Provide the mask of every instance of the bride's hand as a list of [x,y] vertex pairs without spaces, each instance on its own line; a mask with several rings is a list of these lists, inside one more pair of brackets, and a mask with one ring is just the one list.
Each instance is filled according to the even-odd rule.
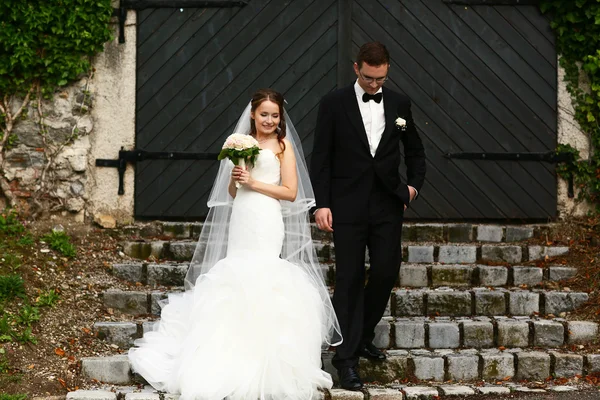
[[243,185],[250,185],[252,182],[249,171],[239,166],[235,166],[232,171],[232,176],[235,181],[238,182]]

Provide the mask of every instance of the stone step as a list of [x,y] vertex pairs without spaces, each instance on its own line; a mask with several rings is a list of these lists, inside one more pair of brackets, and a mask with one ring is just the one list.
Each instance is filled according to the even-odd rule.
[[[498,317],[452,318],[439,317],[435,318],[398,318],[384,317],[376,327],[374,344],[381,349],[443,349],[472,348],[477,349],[503,347],[508,348],[524,348],[528,347],[545,348],[556,348],[566,345],[586,345],[598,341],[598,323],[583,321],[568,321],[563,319],[517,318]],[[135,339],[142,337],[144,333],[152,331],[158,320],[153,321],[119,322],[98,322],[94,324],[94,331],[98,337],[125,350],[132,347]]]
[[[524,262],[567,255],[570,250],[567,246],[512,245],[486,244],[464,244],[466,243],[416,245],[404,243],[403,248],[403,261],[411,263],[432,263],[437,262],[443,264],[474,264],[478,262],[517,264]],[[191,261],[198,242],[190,240],[167,241],[163,240],[139,240],[122,242],[123,252],[130,257],[143,260],[151,258],[158,260]],[[335,262],[335,253],[333,243],[315,241],[315,246],[320,263],[330,263]],[[365,263],[369,262],[368,252],[365,256]]]
[[[501,266],[473,265],[408,264],[402,264],[400,269],[398,285],[402,287],[466,287],[477,286],[496,287],[525,285],[530,286],[537,286],[550,282],[557,282],[573,277],[577,272],[576,268],[560,265],[552,265],[542,268],[534,266],[515,266],[511,267]],[[139,262],[137,263],[113,264],[112,271],[115,276],[130,282],[153,286],[183,286],[185,277],[188,267],[188,263],[149,263]],[[335,277],[335,264],[321,264],[328,285],[333,285]]]
[[[466,289],[438,288],[436,289],[398,289],[391,293],[391,299],[389,307],[389,316],[400,317],[437,316],[446,317],[479,316],[563,316],[563,313],[571,312],[589,300],[589,294],[582,292],[560,291],[550,291],[538,289],[473,288]],[[103,293],[103,300],[106,307],[131,315],[160,314],[160,307],[159,302],[167,297],[168,293],[180,292],[184,289],[180,287],[167,291],[124,291],[116,289],[109,289]]]
[[[442,349],[433,351],[423,350],[389,350],[387,360],[378,362],[361,359],[359,365],[360,373],[364,381],[385,384],[397,382],[407,379],[422,382],[468,382],[484,380],[490,382],[509,380],[526,380],[543,381],[552,377],[559,378],[567,378],[600,372],[600,354],[580,354],[572,352],[552,351],[528,351],[520,349],[513,349],[505,351],[494,349],[480,350],[453,350]],[[81,369],[83,376],[88,379],[106,383],[123,385],[132,383],[134,379],[127,356],[119,356],[82,358]],[[336,379],[337,375],[331,363],[333,352],[324,352],[323,357],[325,370]]]
[[[434,399],[449,397],[454,398],[475,395],[501,395],[513,393],[545,393],[576,392],[584,389],[576,385],[548,385],[546,389],[532,388],[510,382],[499,382],[495,385],[432,384],[425,386],[409,386],[397,384],[383,385],[367,385],[363,391],[355,392],[338,389],[327,390],[314,396],[311,400],[411,400]],[[142,389],[135,386],[122,386],[117,388],[113,387],[96,390],[80,390],[69,392],[66,396],[66,400],[177,400],[181,397],[177,394],[160,393],[148,386]]]
[[[430,224],[416,223],[404,223],[402,230],[402,240],[406,242],[410,241],[419,242],[434,242],[465,243],[476,242],[505,243],[525,241],[531,239],[546,239],[554,224],[507,225],[489,224],[478,224],[434,223]],[[190,239],[197,240],[202,228],[202,222],[167,222],[155,221],[155,222],[124,227],[123,230],[133,237],[175,239]],[[312,237],[317,240],[331,241],[333,235],[320,231],[313,222],[311,223]]]

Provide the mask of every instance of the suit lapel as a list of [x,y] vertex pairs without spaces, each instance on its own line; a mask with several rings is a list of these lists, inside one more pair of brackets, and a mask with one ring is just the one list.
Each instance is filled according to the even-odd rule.
[[[396,106],[393,101],[392,96],[389,96],[389,93],[384,86],[383,91],[384,110],[385,120],[385,128],[383,133],[375,155],[376,157],[380,150],[385,147],[387,141],[391,138],[395,127],[395,122],[396,116],[395,114]],[[386,97],[386,93],[388,94]]]
[[353,84],[347,88],[347,93],[343,96],[343,100],[344,108],[352,125],[354,125],[356,132],[368,151],[370,152],[369,145],[367,137],[359,107],[357,102],[356,95]]

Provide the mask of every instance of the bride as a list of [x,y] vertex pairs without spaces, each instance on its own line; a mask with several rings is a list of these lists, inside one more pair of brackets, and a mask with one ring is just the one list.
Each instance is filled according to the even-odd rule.
[[307,400],[319,397],[317,390],[332,387],[331,376],[320,368],[322,347],[341,343],[340,330],[311,240],[308,212],[314,205],[314,195],[309,180],[300,140],[283,107],[283,96],[270,88],[256,91],[233,132],[254,135],[261,149],[253,168],[248,170],[233,166],[232,161],[222,160],[208,203],[210,209],[186,277],[186,290],[183,294],[169,295],[168,302],[163,308],[158,326],[138,340],[128,354],[133,370],[143,376],[155,389],[181,394],[181,400],[256,400]]

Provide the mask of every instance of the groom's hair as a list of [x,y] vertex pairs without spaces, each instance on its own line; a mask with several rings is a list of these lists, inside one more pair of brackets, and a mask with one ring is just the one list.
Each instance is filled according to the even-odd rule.
[[362,66],[363,62],[365,62],[371,66],[378,66],[386,64],[389,64],[390,57],[387,48],[382,43],[378,42],[369,42],[362,45],[359,50],[357,57],[356,62],[359,68],[363,67]]

